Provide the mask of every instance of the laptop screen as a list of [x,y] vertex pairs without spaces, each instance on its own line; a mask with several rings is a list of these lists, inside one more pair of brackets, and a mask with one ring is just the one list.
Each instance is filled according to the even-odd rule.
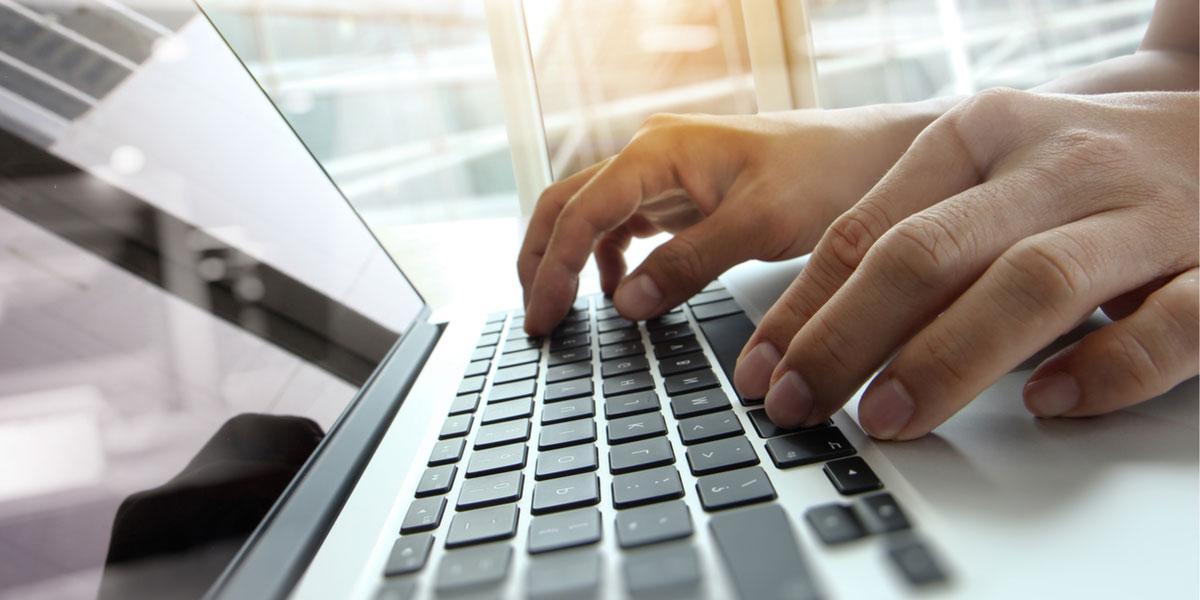
[[378,364],[421,311],[422,301],[206,20],[188,2],[160,1],[138,9],[116,2],[0,1],[0,598],[74,598],[196,595],[215,579]]

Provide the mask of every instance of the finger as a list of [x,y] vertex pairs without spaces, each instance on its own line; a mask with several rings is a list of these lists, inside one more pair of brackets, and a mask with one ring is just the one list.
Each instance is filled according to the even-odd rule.
[[627,225],[623,225],[601,237],[597,244],[594,252],[600,276],[601,288],[605,295],[611,297],[615,291],[620,281],[625,275],[627,267],[624,254],[631,241],[632,233]]
[[1183,381],[1197,374],[1200,357],[1200,305],[1200,272],[1194,268],[1179,275],[1149,295],[1136,311],[1125,318],[1092,333],[1048,360],[1036,369],[1024,389],[1024,402],[1029,411],[1041,417],[1066,416],[1073,417],[1103,414],[1141,402],[1164,393]]
[[1184,270],[1193,259],[1153,234],[1153,229],[1129,217],[1126,209],[1105,212],[1024,240],[1006,251],[965,293],[907,344],[869,386],[859,403],[859,421],[870,434],[880,438],[910,439],[924,435],[953,414],[994,381],[1061,334],[1104,301],[1168,273]]
[[544,252],[555,221],[564,204],[604,166],[610,159],[605,159],[550,186],[541,194],[530,220],[518,257],[518,274],[525,296],[524,301],[528,303],[528,296],[537,267]]

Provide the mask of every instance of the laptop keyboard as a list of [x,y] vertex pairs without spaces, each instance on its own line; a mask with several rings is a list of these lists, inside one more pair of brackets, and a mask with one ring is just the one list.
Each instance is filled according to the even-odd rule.
[[[387,561],[381,597],[406,597],[419,589],[409,579],[431,567],[435,595],[498,585],[510,575],[513,552],[564,557],[555,568],[530,569],[524,585],[528,596],[588,598],[596,595],[603,575],[597,554],[583,561],[565,550],[598,543],[609,518],[620,549],[649,548],[623,565],[621,585],[629,595],[693,589],[704,578],[694,549],[672,541],[694,537],[697,519],[683,498],[696,495],[734,590],[741,599],[822,597],[771,479],[780,469],[821,468],[836,492],[855,500],[809,507],[803,518],[817,539],[830,546],[912,529],[903,510],[832,420],[801,430],[785,430],[772,424],[757,401],[727,397],[717,372],[731,380],[737,356],[755,327],[720,283],[714,283],[681,307],[643,324],[621,318],[605,297],[581,298],[550,339],[527,338],[521,311],[490,315],[445,419]],[[886,553],[898,572],[916,586],[941,581],[945,576],[926,546],[911,535]],[[427,564],[436,543],[447,549],[437,565]],[[528,529],[523,549],[513,545],[521,527]],[[803,505],[804,498],[787,498],[788,509]],[[610,473],[610,484],[601,488],[600,470]],[[684,485],[681,469],[695,478],[695,485]],[[743,418],[733,409],[735,401],[748,408]],[[756,445],[773,464],[761,464]]]

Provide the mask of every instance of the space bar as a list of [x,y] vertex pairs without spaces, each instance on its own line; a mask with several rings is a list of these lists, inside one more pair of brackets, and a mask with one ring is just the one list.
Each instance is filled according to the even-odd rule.
[[807,600],[821,597],[801,552],[794,531],[783,509],[777,504],[773,503],[717,515],[710,520],[710,527],[727,567],[738,596],[742,600]]
[[699,325],[705,337],[716,355],[719,364],[729,380],[733,380],[735,366],[742,349],[755,329],[753,322],[749,320],[743,312],[733,314],[705,321],[700,321]]

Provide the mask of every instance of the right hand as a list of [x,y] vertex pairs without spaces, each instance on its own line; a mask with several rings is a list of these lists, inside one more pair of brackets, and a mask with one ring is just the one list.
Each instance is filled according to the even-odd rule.
[[[612,297],[619,313],[635,321],[652,317],[677,306],[731,266],[750,259],[781,260],[808,253],[829,224],[873,185],[916,134],[893,130],[892,124],[868,108],[839,111],[812,110],[745,116],[658,115],[650,117],[622,152],[547,188],[535,207],[518,260],[518,272],[525,295],[525,329],[531,336],[548,334],[568,311],[577,294],[579,272],[594,251],[604,292]],[[653,251],[637,269],[627,275],[623,253],[633,236],[648,237],[664,230],[676,235]]]

